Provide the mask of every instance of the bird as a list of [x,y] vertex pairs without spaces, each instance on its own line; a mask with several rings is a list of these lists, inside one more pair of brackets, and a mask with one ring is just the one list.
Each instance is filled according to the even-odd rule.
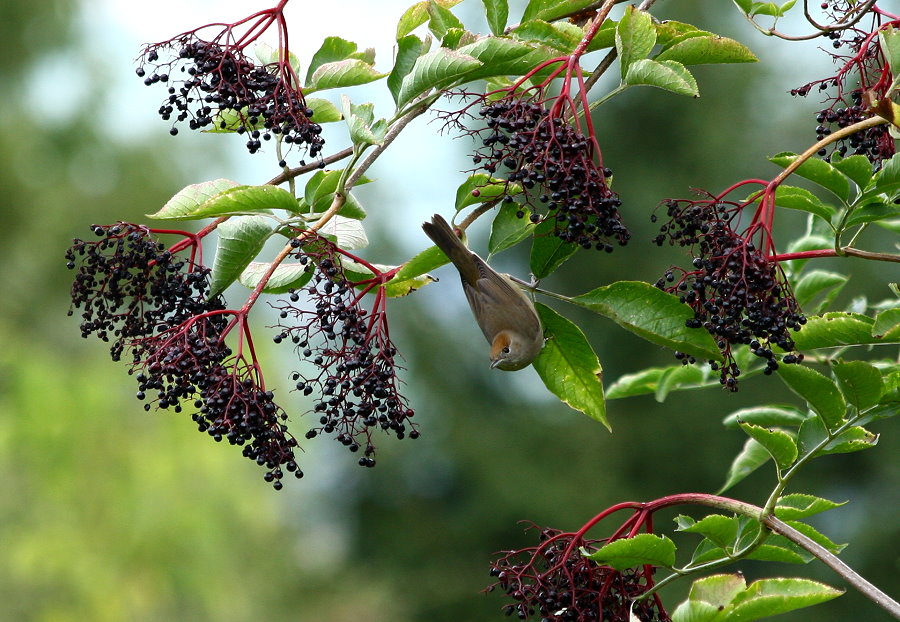
[[436,213],[430,222],[425,222],[422,226],[425,233],[448,258],[459,272],[464,292],[477,322],[490,346],[491,367],[506,371],[520,370],[532,363],[544,345],[543,329],[534,303],[510,277],[494,270],[480,257],[466,246],[443,217]]

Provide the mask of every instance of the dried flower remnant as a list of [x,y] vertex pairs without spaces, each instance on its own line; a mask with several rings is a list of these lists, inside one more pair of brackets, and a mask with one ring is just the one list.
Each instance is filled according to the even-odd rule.
[[[313,372],[297,371],[292,376],[298,391],[316,400],[311,412],[318,418],[317,425],[308,431],[307,438],[330,433],[352,452],[363,451],[358,464],[368,467],[375,466],[373,435],[378,428],[399,438],[418,438],[419,432],[410,420],[414,415],[400,389],[398,353],[389,336],[383,285],[392,275],[354,258],[373,272],[373,278],[355,282],[350,281],[342,268],[341,259],[347,253],[322,238],[295,241],[295,256],[312,274],[310,283],[298,291],[291,292],[286,300],[273,306],[281,315],[275,342],[291,341],[303,361],[312,365]],[[374,288],[375,294],[371,312],[360,305],[363,296]]]

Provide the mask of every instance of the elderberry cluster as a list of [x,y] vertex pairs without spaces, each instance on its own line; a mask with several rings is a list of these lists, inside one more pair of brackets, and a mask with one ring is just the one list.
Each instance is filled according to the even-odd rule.
[[[865,93],[876,101],[886,96],[891,82],[891,73],[885,56],[880,47],[879,39],[871,35],[880,25],[880,17],[877,12],[871,12],[871,24],[867,27],[860,26],[860,21],[847,14],[858,9],[856,3],[841,0],[821,3],[821,7],[835,24],[843,23],[851,17],[855,27],[830,30],[825,36],[831,40],[835,51],[831,55],[840,68],[833,76],[811,82],[790,91],[791,95],[804,97],[813,92],[825,93],[827,105],[816,113],[816,139],[821,140],[836,130],[849,126],[874,116],[863,100]],[[824,148],[817,153],[828,161],[835,152],[842,157],[850,155],[864,155],[876,168],[885,160],[890,159],[896,151],[895,141],[890,134],[888,123],[862,130],[833,144],[832,149]]]
[[634,619],[649,622],[669,619],[659,611],[657,600],[652,598],[631,602],[649,589],[642,569],[620,572],[609,567],[599,565],[585,556],[583,552],[596,550],[601,541],[584,539],[575,535],[547,528],[540,531],[540,546],[510,552],[491,565],[490,574],[498,580],[488,590],[502,589],[514,602],[503,606],[504,614],[526,620],[539,615],[541,622],[629,622]]
[[[662,290],[679,294],[680,300],[694,309],[694,317],[685,323],[689,328],[705,328],[715,340],[725,360],[722,365],[711,362],[713,369],[720,371],[720,381],[729,390],[736,391],[740,371],[731,351],[737,345],[748,345],[752,353],[766,361],[764,374],[771,374],[780,365],[772,349],[773,344],[788,353],[780,361],[787,364],[802,362],[803,355],[790,353],[796,348],[790,332],[799,330],[807,320],[801,313],[781,268],[755,245],[748,234],[740,235],[731,228],[731,222],[741,207],[718,201],[669,200],[665,203],[670,221],[662,226],[660,234],[653,241],[660,246],[667,240],[673,245],[690,247],[694,256],[691,271],[682,270],[681,278],[677,280],[673,270],[669,270],[655,285]],[[692,358],[679,353],[677,357],[685,363],[694,362]]]
[[81,333],[86,338],[93,333],[104,342],[112,341],[111,356],[114,361],[119,360],[125,346],[135,338],[148,337],[175,326],[194,316],[224,308],[221,297],[207,298],[209,270],[173,255],[153,237],[147,227],[129,223],[119,223],[107,226],[93,225],[91,229],[98,239],[91,241],[76,239],[66,253],[67,267],[76,271],[71,293],[72,305],[68,314],[73,315],[75,309],[81,309]]
[[[281,134],[285,143],[304,148],[311,158],[319,156],[324,145],[320,126],[310,120],[314,111],[307,106],[302,93],[295,85],[296,77],[286,64],[260,65],[249,59],[240,47],[201,40],[191,32],[166,42],[149,46],[144,52],[136,72],[148,86],[161,82],[168,85],[168,96],[157,111],[163,120],[178,122],[188,121],[190,130],[210,129],[233,130],[248,137],[246,147],[250,153],[258,152],[263,142]],[[168,61],[160,61],[160,52],[167,53],[171,50],[177,57]],[[178,134],[174,124],[170,133]]]
[[553,219],[555,233],[562,241],[609,252],[613,250],[612,240],[624,246],[631,235],[622,223],[619,211],[621,200],[607,185],[612,172],[595,164],[595,141],[536,101],[512,96],[484,104],[477,113],[487,127],[468,132],[482,140],[472,159],[477,166],[492,175],[501,169],[507,170],[504,202],[511,203],[519,197],[521,208],[517,214],[521,219],[528,211],[531,222],[536,223],[544,219]]
[[[280,315],[279,332],[274,339],[276,344],[289,339],[304,362],[312,364],[312,371],[292,374],[297,390],[307,396],[316,395],[312,410],[319,423],[307,432],[306,437],[313,438],[322,433],[332,435],[351,452],[363,451],[358,464],[367,467],[375,466],[375,446],[372,440],[374,430],[379,429],[401,438],[418,438],[419,433],[409,421],[414,415],[399,387],[397,351],[389,339],[386,318],[382,310],[368,311],[360,306],[354,286],[346,277],[330,243],[320,240],[302,247],[297,239],[295,256],[312,274],[310,283],[298,291],[291,291],[287,300],[274,306]],[[300,304],[301,293],[309,299],[312,309]]]
[[147,227],[126,223],[91,227],[100,240],[90,241],[76,240],[66,254],[69,269],[77,269],[72,291],[72,310],[82,309],[82,336],[96,335],[104,341],[112,340],[111,357],[118,361],[126,351],[130,356],[130,372],[138,382],[137,398],[145,402],[144,409],[159,408],[182,412],[185,403],[193,402],[193,420],[217,442],[225,438],[232,444],[244,446],[244,455],[268,469],[264,477],[280,490],[283,467],[301,478],[293,453],[297,441],[287,433],[285,412],[273,402],[273,392],[262,390],[255,367],[246,364],[227,347],[223,339],[230,325],[222,297],[209,297],[208,269],[178,258],[155,240]]

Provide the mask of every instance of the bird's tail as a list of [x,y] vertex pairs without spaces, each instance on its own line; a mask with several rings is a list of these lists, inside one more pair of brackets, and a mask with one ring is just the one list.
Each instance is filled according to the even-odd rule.
[[425,222],[422,226],[426,234],[447,256],[457,268],[463,280],[473,286],[481,276],[474,255],[464,244],[441,215],[435,214],[430,222]]

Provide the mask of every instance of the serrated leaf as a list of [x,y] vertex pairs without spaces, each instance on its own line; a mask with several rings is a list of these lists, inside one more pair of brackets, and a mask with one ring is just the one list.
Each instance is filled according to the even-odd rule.
[[756,440],[749,438],[745,443],[741,451],[732,462],[724,484],[717,492],[718,495],[729,489],[745,478],[765,463],[770,459],[770,455],[763,446],[759,444]]
[[840,595],[844,592],[812,580],[797,578],[775,578],[759,580],[749,585],[747,589],[737,594],[722,618],[722,622],[748,622],[825,602]]
[[900,206],[879,200],[872,200],[864,204],[854,208],[845,223],[845,229],[870,222],[888,221],[900,217]]
[[599,360],[581,330],[573,323],[545,305],[538,303],[536,307],[542,323],[547,341],[533,365],[546,387],[563,402],[572,408],[581,412],[611,429],[607,419],[601,379],[602,369]]
[[339,37],[333,36],[329,36],[324,39],[320,47],[314,54],[310,62],[306,77],[306,83],[309,84],[313,82],[313,77],[316,71],[324,64],[336,62],[352,58],[357,51],[357,44]]
[[627,76],[636,62],[647,59],[656,42],[656,31],[653,26],[652,19],[648,13],[638,10],[632,6],[628,6],[616,28],[616,47],[621,68],[621,75],[624,82],[628,83]]
[[407,76],[412,69],[416,61],[426,50],[426,46],[424,42],[415,35],[408,35],[399,39],[397,43],[397,51],[394,66],[387,80],[388,87],[393,97],[395,104],[397,103],[399,94],[403,79]]
[[572,302],[608,317],[624,328],[653,343],[688,354],[702,360],[719,360],[721,356],[715,343],[706,330],[685,327],[685,321],[693,318],[693,312],[689,306],[680,302],[678,298],[647,283],[620,281],[572,298]]
[[685,66],[673,60],[658,61],[649,59],[642,59],[634,62],[630,65],[628,71],[623,80],[625,84],[632,86],[642,85],[660,88],[681,95],[699,97],[699,90],[695,78]]
[[517,59],[532,51],[533,47],[526,43],[507,37],[482,37],[472,43],[460,47],[457,51],[468,56],[475,58],[488,66],[500,65]]
[[807,323],[802,330],[794,335],[796,349],[805,351],[820,348],[830,348],[854,345],[864,345],[882,343],[895,343],[895,339],[883,339],[872,334],[874,320],[862,314],[842,312],[830,312],[822,315],[809,318]]
[[443,8],[451,8],[463,0],[425,0],[416,3],[409,7],[401,17],[398,23],[396,34],[397,41],[402,38],[429,19],[428,10],[428,6],[430,2],[435,2]]
[[404,279],[398,279],[396,276],[384,285],[384,292],[389,297],[400,297],[405,296],[429,284],[438,280],[429,274],[423,274],[412,278]]
[[464,30],[465,28],[463,24],[449,9],[434,1],[427,2],[426,10],[428,15],[428,29],[439,39],[443,38],[449,29],[455,29]]
[[447,256],[434,245],[419,253],[409,260],[405,262],[394,278],[399,281],[409,280],[423,275],[448,262]]
[[510,34],[514,37],[524,41],[540,42],[564,53],[570,53],[577,47],[584,35],[584,31],[574,24],[563,22],[550,23],[543,20],[533,20],[519,24]]
[[776,516],[782,520],[795,520],[805,518],[843,505],[847,502],[840,503],[836,503],[826,499],[806,494],[796,493],[780,497],[776,503],[774,512]]
[[650,565],[670,568],[674,566],[676,549],[674,542],[667,537],[646,533],[642,533],[629,538],[622,538],[610,542],[588,556],[592,560],[620,571],[644,565]]
[[735,596],[746,588],[746,582],[742,574],[720,574],[706,577],[696,580],[690,588],[689,597],[690,601],[702,601],[714,606],[718,611],[731,603]]
[[790,0],[780,5],[773,2],[753,2],[750,16],[763,15],[774,17],[783,17],[787,11],[795,4],[796,0]]
[[593,4],[594,0],[530,0],[526,8],[520,21],[523,22],[535,19],[540,19],[548,21],[552,21],[574,13]]
[[808,524],[795,520],[785,520],[787,524],[795,529],[832,553],[837,554],[846,548],[846,544],[838,544],[834,542],[829,538]]
[[[845,202],[849,197],[850,191],[849,181],[843,174],[830,164],[821,159],[811,158],[803,162],[794,173],[815,183],[827,189]],[[769,158],[769,161],[784,168],[792,164],[798,157],[795,153],[784,152]]]
[[695,36],[706,36],[713,35],[713,33],[700,29],[693,25],[687,23],[674,20],[666,20],[653,23],[657,33],[657,43],[665,49],[671,45],[690,37]]
[[458,211],[468,206],[491,201],[506,195],[513,196],[519,194],[523,191],[521,185],[482,173],[476,173],[466,178],[457,189],[455,200],[455,209]]
[[[829,306],[850,278],[841,274],[820,270],[812,270],[804,274],[794,287],[794,295],[799,306],[809,312],[816,313]],[[811,307],[813,301],[819,294],[823,295],[822,301],[817,306]]]
[[553,272],[580,248],[577,244],[565,242],[553,233],[555,222],[551,219],[546,219],[534,229],[534,236],[530,256],[530,269],[535,278],[540,279],[544,278]]
[[[313,273],[309,263],[303,264],[292,262],[284,262],[277,266],[262,290],[263,293],[272,294],[284,293],[292,289],[299,289],[309,282]],[[238,279],[239,283],[249,289],[255,289],[271,266],[269,262],[250,262],[240,275]]]
[[492,222],[491,230],[488,247],[489,255],[493,255],[518,243],[530,236],[535,227],[526,216],[520,217],[516,214],[521,213],[522,207],[514,203],[507,203],[502,206]]
[[487,21],[492,33],[499,36],[503,34],[506,26],[509,11],[508,0],[482,0],[484,7]]
[[847,402],[855,407],[859,412],[879,403],[884,390],[881,372],[875,366],[863,361],[848,361],[835,363],[832,369],[837,380],[838,386]]
[[766,405],[741,409],[729,414],[722,422],[727,427],[737,427],[739,423],[743,422],[765,427],[778,426],[788,426],[795,427],[800,425],[806,420],[807,414],[793,407],[787,406]]
[[379,145],[383,143],[387,129],[386,121],[382,119],[378,121],[374,120],[374,103],[353,104],[347,95],[341,95],[343,115],[346,120],[351,140],[356,145]]
[[818,414],[829,429],[834,429],[842,421],[846,411],[846,405],[844,399],[835,383],[830,379],[811,368],[800,365],[781,365],[778,370],[778,375],[793,392],[805,400],[812,410]]
[[401,107],[417,96],[424,93],[433,88],[445,86],[472,70],[483,65],[479,60],[456,51],[445,48],[440,48],[434,51],[426,53],[418,58],[409,74],[403,80],[398,95],[398,107]]
[[877,313],[872,329],[872,333],[873,337],[884,340],[900,340],[900,308],[893,308],[883,310]]
[[664,402],[670,393],[687,387],[696,386],[702,386],[705,381],[709,379],[708,366],[698,367],[694,365],[683,365],[674,365],[664,371],[660,376],[654,391],[654,397],[656,401],[660,403]]
[[[310,214],[308,218],[312,220],[316,219],[331,206],[342,172],[338,170],[319,170],[308,180],[304,190],[304,201]],[[361,220],[366,217],[366,212],[353,193],[346,194],[344,205],[338,211],[339,216]],[[372,181],[370,178],[364,177],[355,182],[357,186]]]
[[372,65],[365,61],[353,58],[335,62],[326,63],[318,67],[312,75],[305,88],[304,93],[335,88],[344,88],[369,83],[384,77],[389,74],[378,72]]
[[810,191],[796,186],[781,185],[776,188],[775,195],[776,206],[803,211],[814,214],[829,223],[837,212],[836,208],[823,202]]
[[298,208],[297,201],[291,193],[282,188],[269,185],[261,186],[237,186],[229,189],[211,198],[196,208],[190,217],[194,219],[225,216],[268,213],[274,209],[296,212]]
[[785,469],[795,462],[798,456],[798,448],[793,438],[783,430],[771,429],[747,423],[739,423],[741,429],[764,447],[773,458],[780,469]]
[[339,109],[331,102],[325,99],[319,98],[306,98],[306,103],[307,107],[313,110],[313,115],[309,118],[317,124],[341,121],[343,117]]
[[368,239],[363,226],[359,220],[336,215],[329,220],[318,232],[327,237],[334,239],[339,247],[344,250],[356,250],[364,248],[369,245]]
[[725,549],[734,543],[738,533],[738,521],[735,517],[731,517],[719,514],[706,515],[703,519],[687,526],[678,529],[681,531],[691,533],[696,533],[704,536],[721,548]]
[[685,65],[728,63],[740,63],[755,62],[759,60],[750,49],[737,41],[729,38],[716,35],[708,36],[695,36],[683,39],[660,53],[654,59],[658,61],[673,60]]
[[232,284],[262,249],[265,242],[272,233],[273,227],[269,220],[262,216],[235,216],[217,226],[218,241],[210,279],[210,297],[218,295]]
[[838,154],[833,154],[830,162],[835,168],[848,177],[861,189],[865,188],[873,176],[872,165],[866,156],[860,154],[854,155],[844,158],[839,157]]
[[150,218],[178,220],[192,218],[191,214],[207,201],[227,190],[240,185],[236,181],[221,178],[201,183],[188,185],[177,193],[159,210],[155,214],[146,215]]

